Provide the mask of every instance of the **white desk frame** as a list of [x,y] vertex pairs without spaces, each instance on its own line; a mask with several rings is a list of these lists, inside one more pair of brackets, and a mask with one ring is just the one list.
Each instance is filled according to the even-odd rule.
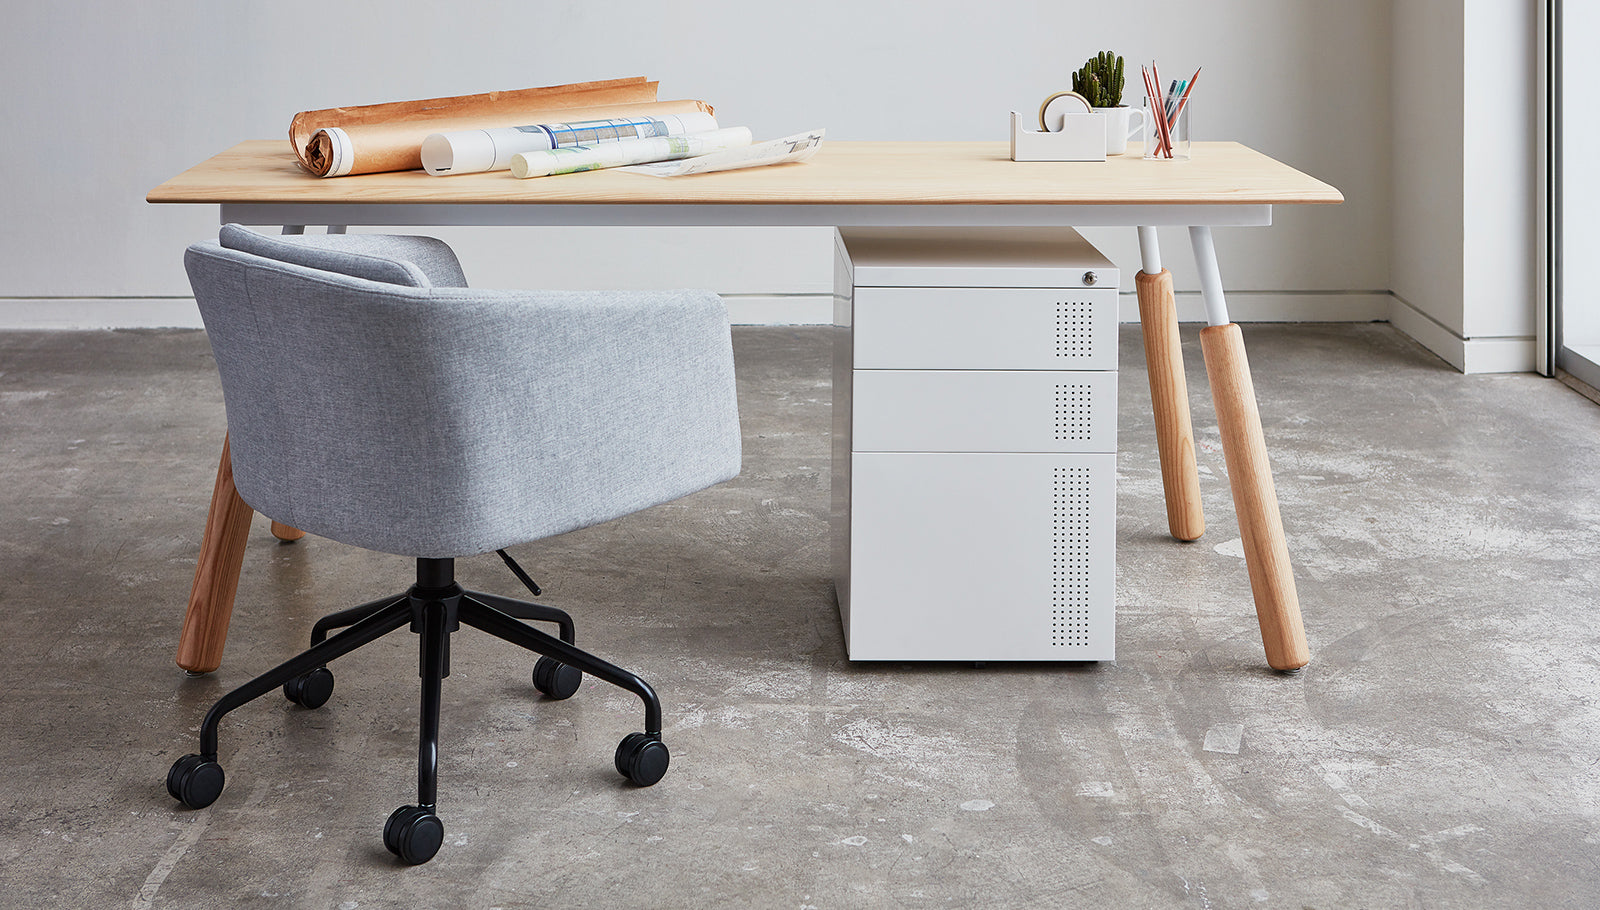
[[251,203],[221,205],[220,224],[281,225],[285,233],[300,234],[308,226],[326,226],[330,233],[343,233],[347,226],[505,226],[758,227],[762,226],[885,227],[1138,227],[1142,272],[1157,276],[1163,269],[1156,226],[1188,227],[1210,327],[1230,324],[1211,228],[1271,225],[1271,205],[774,205],[752,204],[648,205],[350,204]]
[[285,233],[301,233],[306,226],[327,225],[330,232],[341,232],[349,225],[378,226],[592,226],[675,227],[698,226],[738,227],[759,226],[878,227],[1138,227],[1143,272],[1154,276],[1163,270],[1155,227],[1180,226],[1189,228],[1210,326],[1230,323],[1211,232],[1212,227],[1270,226],[1272,205],[816,205],[754,204],[636,205],[394,204],[238,203],[221,205],[220,223],[285,226]]

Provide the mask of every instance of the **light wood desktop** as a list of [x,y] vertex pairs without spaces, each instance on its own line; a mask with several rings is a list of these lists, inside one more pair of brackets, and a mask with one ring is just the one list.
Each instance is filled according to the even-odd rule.
[[[1130,226],[1139,228],[1142,270],[1136,280],[1170,531],[1177,540],[1197,540],[1204,526],[1171,277],[1161,264],[1155,226],[1188,226],[1211,324],[1200,335],[1267,660],[1275,670],[1299,669],[1310,658],[1241,332],[1228,318],[1211,232],[1213,226],[1268,226],[1273,205],[1341,203],[1337,189],[1235,142],[1196,142],[1190,162],[1150,161],[1129,154],[1100,162],[1012,162],[1004,142],[828,142],[809,163],[670,179],[607,171],[519,181],[503,173],[431,177],[420,171],[321,179],[301,172],[286,141],[249,141],[218,154],[150,191],[149,203],[218,204],[222,222],[280,226],[297,233],[307,225],[380,225],[1076,226]],[[252,511],[234,489],[225,439],[176,662],[190,672],[210,672],[220,665]],[[273,522],[273,534],[293,540],[300,532]]]

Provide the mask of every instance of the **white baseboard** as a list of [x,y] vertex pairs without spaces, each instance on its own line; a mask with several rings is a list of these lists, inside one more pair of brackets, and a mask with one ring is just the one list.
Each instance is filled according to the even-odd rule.
[[1392,297],[1389,309],[1388,320],[1396,328],[1457,369],[1465,371],[1465,339],[1397,297]]
[[1469,338],[1466,343],[1466,365],[1462,372],[1475,374],[1487,373],[1532,372],[1537,371],[1537,351],[1536,340],[1530,337]]
[[0,298],[0,330],[40,330],[167,328],[201,328],[203,324],[193,298],[137,297],[125,298]]
[[[1373,322],[1387,319],[1391,295],[1385,291],[1267,292],[1229,291],[1225,295],[1230,318],[1236,322]],[[1179,322],[1205,322],[1207,318],[1201,293],[1196,292],[1176,292],[1175,300]],[[1119,319],[1123,322],[1139,322],[1137,295],[1131,290],[1126,290],[1119,297]]]
[[1465,338],[1398,297],[1390,295],[1387,319],[1395,327],[1463,373],[1485,373],[1528,372],[1536,370],[1536,339],[1526,336],[1498,336]]
[[730,322],[736,325],[831,325],[833,320],[833,296],[829,294],[797,294],[777,295],[723,294],[722,297],[728,310]]
[[[1386,320],[1457,369],[1469,373],[1533,371],[1536,344],[1532,338],[1502,337],[1464,339],[1401,300],[1385,292],[1323,292],[1305,293],[1233,292],[1228,294],[1229,313],[1237,322],[1365,322]],[[202,323],[192,298],[0,298],[0,330],[136,329],[141,328],[202,328]],[[829,294],[725,294],[731,322],[740,325],[824,325],[832,322],[833,299]],[[1177,294],[1178,319],[1183,322],[1204,322],[1204,309],[1198,293]],[[1123,321],[1138,322],[1137,301],[1132,292],[1121,295],[1119,316]]]
[[[173,328],[202,328],[203,324],[193,298],[0,298],[0,330],[63,330]],[[724,295],[732,323],[746,325],[788,325],[831,324],[833,316],[831,294],[755,295]]]

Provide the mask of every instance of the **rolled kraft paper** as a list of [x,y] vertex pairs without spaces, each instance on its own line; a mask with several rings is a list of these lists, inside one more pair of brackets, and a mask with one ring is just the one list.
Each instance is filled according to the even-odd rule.
[[544,122],[594,120],[623,117],[712,112],[711,106],[700,100],[676,100],[561,109],[498,111],[466,117],[392,122],[362,126],[328,127],[320,130],[310,138],[305,168],[318,176],[334,176],[418,169],[422,168],[421,146],[428,136],[437,133],[487,129]]
[[[302,112],[295,115],[290,126],[290,139],[302,167],[319,176],[326,176],[334,163],[332,141],[326,138],[314,145],[313,138],[324,129],[337,128],[360,135],[365,127],[454,118],[506,109],[515,110],[520,108],[561,109],[617,103],[655,101],[658,84],[640,77],[552,86],[511,91],[394,102]],[[377,156],[378,146],[363,141],[365,156]]]
[[[452,129],[469,129],[566,119],[571,115],[604,117],[610,110],[629,111],[633,105],[655,102],[658,84],[638,76],[625,79],[342,108],[297,113],[290,125],[290,140],[302,167],[313,174],[327,177],[337,163],[345,173],[367,173],[420,168],[420,143],[427,134]],[[696,101],[688,110],[711,110],[709,106]],[[330,129],[342,130],[344,145],[336,134],[319,135]],[[334,160],[339,151],[347,151],[343,161]]]
[[[296,114],[290,125],[290,139],[302,167],[319,176],[325,176],[333,165],[331,140],[325,139],[314,147],[313,140],[317,133],[330,127],[360,133],[362,127],[463,117],[504,109],[561,109],[617,103],[656,101],[658,84],[639,76],[613,80],[560,85],[503,92],[495,92],[309,111]],[[375,156],[378,147],[373,146],[365,152]]]

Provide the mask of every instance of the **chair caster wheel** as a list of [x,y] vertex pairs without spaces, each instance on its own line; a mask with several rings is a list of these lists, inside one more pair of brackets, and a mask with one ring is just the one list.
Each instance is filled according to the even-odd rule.
[[415,805],[407,805],[399,808],[392,813],[385,825],[383,839],[385,847],[407,864],[419,865],[432,859],[440,848],[444,834],[442,822],[433,812]]
[[650,786],[662,779],[670,764],[670,752],[658,735],[642,733],[632,733],[623,739],[616,752],[615,765],[619,773],[638,786]]
[[534,686],[546,697],[557,700],[567,699],[578,691],[583,675],[581,671],[547,656],[541,656],[535,665],[532,676]]
[[191,809],[202,809],[212,804],[220,795],[225,785],[225,775],[220,765],[215,760],[208,760],[197,754],[191,754],[178,759],[169,771],[167,778],[167,788],[170,795]]
[[319,667],[291,679],[283,684],[284,696],[290,701],[305,708],[314,709],[321,707],[330,699],[334,686],[334,677],[326,667]]

